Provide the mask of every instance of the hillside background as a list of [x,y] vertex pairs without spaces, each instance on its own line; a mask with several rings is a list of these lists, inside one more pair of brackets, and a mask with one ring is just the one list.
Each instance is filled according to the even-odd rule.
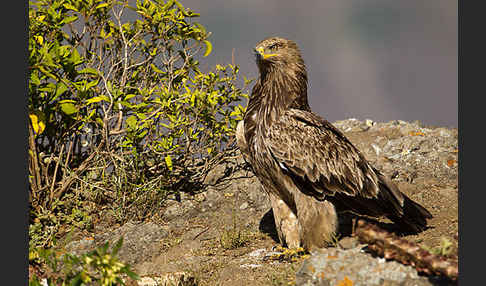
[[453,0],[437,1],[335,0],[298,2],[290,0],[249,1],[227,0],[214,0],[210,1],[186,0],[182,3],[201,13],[200,21],[212,34],[210,38],[214,45],[214,51],[207,59],[208,66],[230,62],[233,48],[236,62],[240,66],[242,74],[252,77],[258,77],[252,51],[256,43],[269,36],[278,35],[295,40],[301,49],[309,72],[309,97],[311,108],[331,121],[353,118],[361,120],[368,118],[378,121],[402,120],[409,121],[419,120],[427,124],[438,126],[458,127],[458,2]]

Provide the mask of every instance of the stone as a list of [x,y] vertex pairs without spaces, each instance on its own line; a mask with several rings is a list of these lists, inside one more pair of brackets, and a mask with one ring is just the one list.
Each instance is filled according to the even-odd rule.
[[429,284],[422,284],[427,282],[427,278],[419,276],[416,270],[410,266],[406,266],[394,261],[384,263],[368,254],[364,253],[359,247],[346,250],[335,248],[320,249],[312,253],[311,257],[304,261],[304,262],[296,274],[296,286],[323,285],[345,285],[362,286],[395,285],[402,285],[405,283],[412,282],[418,285],[431,285]]
[[241,204],[239,208],[242,210],[246,209],[247,207],[248,209],[249,204],[246,202],[245,202]]
[[160,276],[148,277],[143,277],[137,282],[139,286],[196,286],[196,280],[194,276],[186,272],[170,272]]

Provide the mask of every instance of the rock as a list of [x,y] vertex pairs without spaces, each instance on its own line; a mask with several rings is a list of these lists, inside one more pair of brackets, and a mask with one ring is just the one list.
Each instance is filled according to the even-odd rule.
[[375,144],[371,144],[371,145],[375,152],[377,156],[379,156],[381,152],[381,148]]
[[184,210],[185,209],[181,207],[181,203],[174,201],[168,201],[167,204],[167,206],[163,214],[163,217],[169,220],[174,217],[177,217],[181,215],[181,214]]
[[247,202],[243,202],[245,203],[241,204],[239,208],[242,210],[246,209],[247,207],[248,209],[248,205],[249,206]]
[[225,163],[217,165],[210,170],[207,175],[203,183],[206,185],[215,185],[219,180],[225,176],[227,167]]
[[365,131],[369,130],[371,126],[375,125],[375,124],[372,120],[368,119],[364,122],[358,120],[353,118],[349,119],[335,122],[332,124],[345,132],[356,132]]
[[349,249],[357,247],[359,244],[359,242],[357,238],[355,237],[347,237],[349,236],[342,238],[338,243],[341,248],[345,249]]
[[261,249],[257,249],[248,254],[248,256],[253,257],[263,257],[264,253],[265,255],[266,249],[262,248]]
[[120,260],[133,265],[138,262],[150,259],[153,256],[160,252],[160,240],[167,237],[168,233],[164,228],[152,222],[142,223],[137,223],[129,222],[114,231],[109,231],[95,236],[94,243],[89,243],[87,244],[82,241],[77,241],[69,243],[66,247],[68,251],[79,254],[84,253],[108,242],[111,247],[118,241],[120,237],[124,238],[123,243],[118,253],[118,257]]
[[240,267],[245,268],[258,268],[263,266],[260,264],[243,264],[241,265],[240,266]]
[[196,280],[194,276],[186,272],[171,272],[160,276],[150,277],[143,277],[137,282],[139,286],[197,286]]
[[95,248],[94,238],[90,237],[89,238],[85,238],[80,240],[70,242],[66,245],[66,249],[77,255],[85,253]]
[[296,274],[296,285],[351,285],[355,286],[366,285],[370,286],[377,285],[432,285],[427,278],[419,276],[414,268],[400,264],[394,261],[385,262],[385,259],[377,259],[368,254],[364,253],[359,247],[346,250],[335,248],[321,249],[312,253],[311,257],[305,260],[301,267]]
[[[408,181],[408,174],[417,173],[416,181],[433,178],[440,182],[442,187],[449,187],[457,184],[458,172],[457,156],[458,152],[458,128],[426,128],[419,122],[406,122],[401,120],[386,122],[374,122],[370,127],[368,123],[353,119],[335,121],[334,125],[343,131],[348,138],[362,151],[370,162],[384,173],[389,176],[396,171],[404,176],[396,177],[398,181]],[[352,131],[361,126],[367,126],[369,129],[361,134]],[[376,139],[371,141],[370,135],[365,133],[376,133]]]

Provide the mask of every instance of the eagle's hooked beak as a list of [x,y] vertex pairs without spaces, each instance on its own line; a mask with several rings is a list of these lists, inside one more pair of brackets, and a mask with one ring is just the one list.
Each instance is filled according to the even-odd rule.
[[267,59],[271,57],[278,55],[276,54],[265,54],[264,49],[263,47],[257,47],[259,48],[255,48],[254,51],[257,58],[257,59],[261,60],[262,59]]

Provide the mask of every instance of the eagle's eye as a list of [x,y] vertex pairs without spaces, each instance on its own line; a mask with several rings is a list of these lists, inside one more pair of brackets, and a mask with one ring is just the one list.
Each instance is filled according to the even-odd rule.
[[279,43],[275,43],[271,45],[268,47],[269,50],[274,51],[278,49],[280,46],[281,48],[281,44]]

